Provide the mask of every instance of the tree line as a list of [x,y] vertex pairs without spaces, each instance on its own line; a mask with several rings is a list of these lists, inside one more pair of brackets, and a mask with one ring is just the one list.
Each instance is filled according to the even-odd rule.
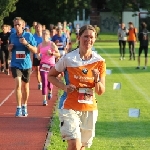
[[[73,22],[76,18],[77,10],[80,11],[83,9],[86,9],[86,12],[90,13],[91,3],[92,0],[0,0],[0,24],[4,23],[9,24],[11,25],[14,18],[15,17],[22,17],[30,26],[34,20],[42,23],[43,24],[47,25],[51,23],[55,24],[59,21],[61,22],[66,21]],[[121,17],[121,15],[122,11],[126,10],[133,11],[138,11],[140,7],[141,8],[146,8],[149,12],[150,8],[150,0],[105,0],[105,2],[103,1],[101,5],[103,5],[111,11]]]

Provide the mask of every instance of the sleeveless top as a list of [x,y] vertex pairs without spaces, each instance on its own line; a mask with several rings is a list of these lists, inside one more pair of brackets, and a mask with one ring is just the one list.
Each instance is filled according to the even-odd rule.
[[47,51],[50,50],[53,52],[54,52],[54,51],[51,46],[51,42],[48,42],[50,43],[46,46],[43,46],[42,42],[39,46],[41,47],[39,47],[40,49],[41,59],[40,64],[48,64],[52,66],[56,65],[55,64],[55,56],[48,55]]

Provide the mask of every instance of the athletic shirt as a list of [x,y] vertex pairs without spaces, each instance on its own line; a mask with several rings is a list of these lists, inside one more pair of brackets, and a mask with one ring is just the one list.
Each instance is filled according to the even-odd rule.
[[[42,43],[43,40],[42,37],[38,36],[36,33],[32,35],[34,36],[36,43],[37,41],[37,46],[41,43]],[[36,57],[37,59],[36,54],[33,55],[35,59]]]
[[38,36],[36,33],[32,35],[34,36],[36,43],[37,41],[37,46],[41,43],[42,43],[43,40],[42,37]]
[[[63,104],[67,96],[67,93],[64,91],[63,95],[61,96],[59,102],[58,109],[62,109],[63,108]],[[66,69],[64,72],[64,78],[67,86],[68,85],[69,85],[68,72]]]
[[[28,69],[32,67],[32,64],[30,56],[30,50],[24,45],[19,41],[20,37],[18,37],[16,33],[12,33],[14,34],[11,34],[9,40],[11,44],[14,44],[11,55],[12,55],[11,58],[12,58],[11,61],[11,67],[15,67],[21,69]],[[36,42],[35,39],[31,33],[27,32],[24,31],[22,35],[22,37],[24,37],[29,44],[33,46],[36,46]]]
[[39,46],[40,50],[41,58],[40,64],[48,64],[54,66],[55,64],[55,56],[48,55],[47,52],[49,50],[51,50],[53,53],[54,51],[51,46],[51,42],[49,42],[49,45],[45,46],[42,45],[42,42]]
[[140,31],[138,37],[140,42],[140,46],[148,46],[149,42],[148,38],[149,40],[149,34],[148,36],[149,32],[147,29],[144,29]]
[[67,38],[65,34],[64,33],[59,37],[57,34],[52,37],[51,41],[55,42],[56,41],[58,40],[60,42],[56,43],[56,44],[58,48],[58,50],[64,50],[65,47],[67,42]]
[[92,58],[89,60],[84,61],[80,58],[79,49],[79,48],[75,50],[68,53],[61,57],[57,63],[55,65],[55,69],[59,72],[64,72],[65,70],[65,77],[69,78],[67,79],[65,79],[67,85],[69,83],[75,85],[77,90],[72,91],[74,92],[68,93],[64,93],[64,94],[61,98],[61,100],[59,106],[60,109],[71,109],[81,111],[89,111],[96,110],[97,108],[97,104],[95,98],[95,94],[93,94],[93,100],[92,98],[93,103],[91,104],[83,103],[79,103],[78,99],[79,95],[79,88],[89,88],[91,89],[95,87],[94,78],[92,71],[94,69],[98,69],[100,72],[100,78],[105,76],[106,72],[106,67],[105,60],[98,54],[96,54],[93,50],[92,53]]
[[137,29],[135,28],[130,28],[129,30],[128,37],[128,41],[136,41],[136,37]]
[[128,31],[125,27],[124,29],[120,28],[119,27],[118,32],[119,36],[118,39],[123,41],[127,41],[127,31]]
[[35,28],[33,26],[30,28],[30,32],[33,34],[35,34]]
[[1,45],[2,47],[8,45],[10,43],[8,42],[9,40],[10,33],[8,31],[7,33],[1,32],[0,35],[1,41],[4,43],[1,43]]

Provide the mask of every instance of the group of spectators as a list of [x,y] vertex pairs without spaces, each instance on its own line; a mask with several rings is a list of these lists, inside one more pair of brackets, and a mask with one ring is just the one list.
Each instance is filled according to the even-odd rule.
[[135,45],[139,40],[139,44],[138,61],[138,67],[137,65],[136,69],[140,69],[140,57],[143,50],[144,50],[145,58],[145,63],[143,69],[145,69],[147,68],[148,56],[148,47],[149,31],[147,29],[147,24],[144,22],[141,23],[140,27],[140,31],[138,32],[136,28],[135,28],[133,23],[131,22],[128,23],[128,29],[127,26],[126,28],[124,23],[120,24],[120,26],[118,30],[118,35],[120,51],[120,60],[126,59],[125,58],[125,52],[126,42],[128,42],[129,48],[129,60],[135,60]]

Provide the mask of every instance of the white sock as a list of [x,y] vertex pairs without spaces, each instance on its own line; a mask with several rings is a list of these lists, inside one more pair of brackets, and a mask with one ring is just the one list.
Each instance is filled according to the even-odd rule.
[[22,106],[26,107],[28,105],[26,104],[22,104]]
[[21,108],[21,106],[17,106],[17,108]]

